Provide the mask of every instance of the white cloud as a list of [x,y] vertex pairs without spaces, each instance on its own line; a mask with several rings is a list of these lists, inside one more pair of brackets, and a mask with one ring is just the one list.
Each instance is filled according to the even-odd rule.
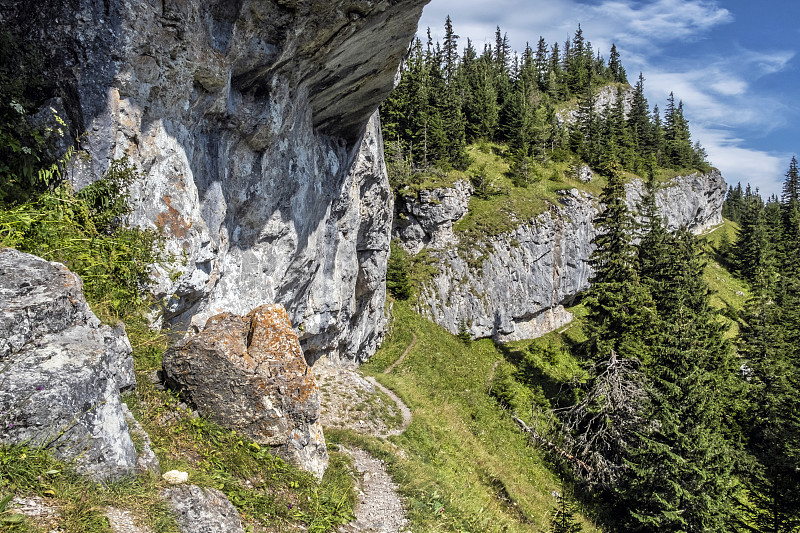
[[711,83],[709,87],[719,94],[726,96],[735,96],[744,94],[748,90],[748,85],[744,80],[732,79],[722,79],[715,82]]
[[[579,22],[595,50],[606,56],[613,42],[617,45],[632,81],[641,70],[646,78],[645,87],[651,106],[657,103],[663,112],[669,92],[683,102],[693,135],[707,148],[710,161],[721,169],[729,182],[750,182],[766,194],[777,193],[791,154],[774,153],[749,147],[755,141],[788,126],[799,117],[792,103],[759,91],[761,78],[790,70],[796,52],[789,50],[751,50],[733,43],[708,39],[716,29],[734,21],[733,13],[721,6],[720,0],[564,0],[531,4],[529,0],[433,0],[425,10],[422,27],[431,26],[434,38],[441,37],[445,16],[452,15],[455,31],[465,39],[469,35],[480,52],[485,41],[493,44],[496,25],[507,33],[513,48],[521,52],[527,39],[533,47],[541,34],[550,45],[571,38]],[[688,57],[684,43],[701,41]]]
[[445,18],[449,13],[454,21],[456,33],[482,43],[481,38],[493,43],[495,27],[499,25],[503,32],[507,32],[515,49],[522,50],[527,39],[534,44],[541,34],[551,45],[556,42],[561,43],[572,36],[579,23],[596,48],[606,55],[613,41],[623,48],[647,45],[652,47],[658,43],[695,39],[712,27],[734,20],[729,11],[708,0],[654,0],[647,2],[632,0],[606,0],[594,3],[575,0],[562,0],[558,2],[537,2],[533,7],[523,0],[496,0],[489,2],[478,0],[434,0],[425,8],[420,28],[430,27],[435,38],[441,36]]
[[740,182],[744,185],[749,182],[753,188],[757,187],[765,198],[773,194],[780,195],[784,175],[791,158],[791,154],[778,154],[745,147],[745,141],[732,135],[728,130],[696,128],[695,135],[707,151],[711,162],[719,168],[726,180],[730,185]]

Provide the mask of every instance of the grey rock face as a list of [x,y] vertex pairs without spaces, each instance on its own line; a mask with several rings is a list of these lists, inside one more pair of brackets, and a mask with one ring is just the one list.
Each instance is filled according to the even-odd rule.
[[140,444],[137,453],[137,465],[140,472],[151,472],[157,476],[161,475],[160,463],[152,448],[152,444],[148,435],[141,424],[135,418],[127,406],[123,402],[122,407],[123,414],[130,430],[130,434],[138,439]]
[[56,80],[74,134],[87,132],[83,145],[91,158],[78,162],[71,180],[79,187],[101,176],[113,157],[127,156],[143,173],[131,192],[135,209],[128,222],[138,226],[163,228],[176,259],[171,271],[159,271],[157,295],[166,299],[162,320],[176,326],[200,325],[223,308],[241,314],[263,303],[282,303],[296,324],[303,326],[302,342],[310,362],[322,355],[363,360],[373,353],[383,333],[384,275],[392,210],[377,124],[373,112],[392,88],[395,72],[416,29],[416,23],[427,0],[286,1],[278,0],[178,0],[166,2],[147,0],[45,0],[34,10],[0,0],[0,18],[44,51],[48,79]]
[[395,222],[394,233],[401,241],[403,247],[411,254],[417,254],[426,246],[436,249],[443,249],[456,244],[457,239],[453,232],[453,225],[467,213],[469,201],[474,188],[466,181],[457,181],[452,188],[441,188],[428,191],[421,191],[418,198],[414,196],[403,196]]
[[[602,113],[610,106],[616,105],[618,94],[618,90],[617,86],[611,85],[607,85],[598,90],[595,96],[594,112],[598,113]],[[571,125],[578,121],[578,109],[570,109],[556,114],[556,118],[559,124],[564,124]],[[634,93],[634,89],[629,86],[622,89],[623,103],[623,113],[626,119],[632,107]]]
[[169,386],[175,389],[200,412],[222,426],[241,432],[260,444],[273,446],[280,456],[321,478],[328,464],[328,455],[320,421],[319,388],[305,361],[296,333],[292,329],[286,312],[281,305],[261,306],[244,317],[228,313],[223,313],[210,318],[202,332],[188,337],[169,349],[163,356],[164,375]]
[[[484,255],[478,268],[474,268],[475,258],[465,256],[453,244],[437,249],[428,244],[431,254],[439,259],[439,271],[425,287],[418,310],[453,333],[457,333],[460,321],[465,320],[473,337],[492,337],[500,341],[534,338],[560,327],[573,319],[565,309],[579,292],[589,287],[589,280],[593,273],[588,260],[594,248],[592,241],[596,233],[592,221],[598,212],[595,199],[575,189],[561,193],[558,205],[551,206],[548,211],[519,226],[513,231],[471,246],[477,250],[479,244]],[[708,174],[677,177],[658,192],[657,202],[671,230],[685,225],[698,234],[721,222],[721,208],[727,187],[719,172],[715,170]],[[445,219],[437,209],[444,209],[443,202],[423,209],[413,204],[405,209],[419,214],[433,212],[432,221],[415,221],[416,227],[436,227],[439,234],[452,235],[452,225],[443,231],[439,222]],[[408,231],[408,227],[396,229],[396,236],[407,240],[404,245],[411,250],[420,249],[425,242],[422,231],[415,233]],[[628,204],[633,208],[641,199],[643,188],[641,182],[635,181],[627,185]],[[452,189],[434,191],[429,195],[434,198],[446,198],[462,194]]]
[[201,488],[194,485],[182,485],[165,489],[161,493],[162,498],[167,501],[178,524],[179,529],[185,533],[243,533],[244,531],[238,512],[224,494],[217,489],[209,488]]
[[[712,169],[708,174],[695,173],[687,176],[677,176],[659,190],[656,200],[669,231],[675,231],[682,226],[686,226],[696,234],[701,234],[722,223],[722,207],[727,191],[727,185],[718,169]],[[644,188],[641,181],[635,180],[626,184],[626,195],[629,208],[634,209],[644,194]]]
[[112,479],[130,473],[136,467],[136,453],[123,415],[119,389],[135,386],[130,348],[123,327],[113,328],[100,324],[83,297],[81,280],[60,263],[53,263],[10,249],[0,250],[0,370],[0,442],[16,444],[27,442],[49,448],[59,457],[74,461],[79,471],[97,480]]

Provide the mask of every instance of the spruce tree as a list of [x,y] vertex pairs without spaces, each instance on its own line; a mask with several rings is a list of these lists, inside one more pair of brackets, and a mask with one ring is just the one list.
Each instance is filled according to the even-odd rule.
[[575,506],[572,500],[563,495],[558,497],[558,503],[553,513],[550,523],[549,533],[578,533],[584,530],[581,525],[574,516],[576,511]]
[[757,190],[753,192],[748,184],[743,199],[743,208],[740,220],[740,226],[734,246],[735,253],[734,258],[735,264],[740,275],[750,282],[762,286],[768,285],[771,287],[775,272],[774,248],[770,238],[770,233],[767,222],[764,204]]
[[797,468],[800,451],[800,368],[796,357],[797,347],[790,332],[795,323],[796,315],[780,306],[774,297],[774,291],[768,286],[759,286],[746,306],[741,327],[739,353],[744,360],[749,382],[749,418],[747,425],[748,452],[754,457],[755,465],[746,471],[743,479],[748,490],[746,501],[742,503],[744,527],[752,531],[790,533],[800,527],[800,472]]
[[619,165],[611,164],[606,170],[608,181],[601,194],[602,210],[593,221],[597,234],[593,241],[595,249],[588,261],[595,271],[591,281],[593,286],[588,292],[587,305],[589,309],[588,321],[589,339],[587,343],[589,355],[593,360],[608,356],[613,350],[624,359],[640,359],[645,350],[642,332],[648,329],[652,318],[652,301],[646,289],[640,282],[636,270],[636,249],[634,242],[635,223],[625,201],[625,188]]
[[696,532],[725,530],[732,514],[733,468],[733,452],[725,439],[726,429],[723,420],[733,371],[731,353],[710,302],[709,292],[702,278],[703,267],[698,240],[683,229],[675,235],[670,246],[663,248],[671,254],[669,260],[659,262],[665,267],[651,283],[660,287],[654,294],[658,317],[648,335],[650,359],[645,368],[649,383],[649,418],[652,422],[632,451],[628,474],[620,487],[620,493],[629,511],[628,531]]
[[549,61],[548,48],[544,38],[540,37],[538,42],[534,61],[534,65],[536,73],[536,78],[538,89],[543,92],[547,92],[548,72],[549,74],[548,65]]
[[624,67],[621,65],[620,57],[615,44],[612,44],[611,50],[610,52],[608,68],[610,72],[612,81],[619,83],[627,83],[627,79]]
[[740,181],[735,187],[729,187],[727,193],[725,202],[723,203],[722,216],[726,219],[738,223],[740,220],[743,208],[744,194]]
[[641,73],[635,86],[630,111],[628,115],[627,123],[634,147],[635,151],[639,156],[633,168],[634,172],[638,172],[642,166],[638,163],[645,159],[654,152],[652,144],[651,125],[648,109],[648,103],[644,94],[644,79]]

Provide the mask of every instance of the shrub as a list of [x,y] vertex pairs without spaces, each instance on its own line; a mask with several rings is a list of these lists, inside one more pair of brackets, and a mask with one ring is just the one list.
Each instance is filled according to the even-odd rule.
[[412,294],[412,287],[409,275],[410,263],[408,253],[393,241],[390,243],[390,254],[387,267],[387,289],[392,296],[399,300],[407,300]]
[[133,166],[123,160],[115,160],[104,177],[76,194],[68,183],[63,183],[52,190],[43,192],[34,200],[0,211],[0,246],[12,247],[54,261],[62,262],[83,279],[84,291],[89,302],[118,317],[142,307],[146,299],[146,291],[151,281],[151,265],[162,260],[161,236],[155,231],[124,227],[121,220],[128,212],[128,185],[137,175]]

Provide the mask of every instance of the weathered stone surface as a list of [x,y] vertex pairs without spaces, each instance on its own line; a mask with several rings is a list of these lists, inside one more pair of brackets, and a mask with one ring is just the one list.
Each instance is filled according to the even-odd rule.
[[435,249],[443,249],[456,244],[457,240],[453,232],[453,225],[467,213],[469,202],[473,189],[469,182],[461,180],[456,182],[452,188],[443,188],[421,191],[418,196],[403,196],[398,208],[394,231],[401,241],[403,247],[410,253],[416,255],[426,246]]
[[241,314],[266,302],[283,303],[295,323],[304,326],[301,341],[310,362],[321,356],[363,360],[373,353],[383,333],[384,275],[392,210],[376,121],[364,129],[379,104],[392,88],[396,70],[414,33],[425,0],[211,0],[75,0],[42,0],[34,10],[12,0],[0,0],[0,20],[43,51],[46,79],[53,81],[52,95],[62,98],[73,134],[87,133],[82,145],[91,158],[77,161],[72,183],[80,187],[101,176],[112,158],[125,156],[142,171],[142,178],[133,188],[132,225],[162,228],[177,259],[172,271],[159,270],[157,296],[167,298],[162,319],[174,326],[199,326],[222,309]]
[[[616,105],[618,94],[618,87],[615,85],[606,85],[597,90],[595,97],[594,111],[597,113],[602,113],[610,106]],[[570,108],[556,114],[557,121],[562,125],[564,124],[571,125],[578,121],[579,115],[577,108]],[[623,113],[626,119],[631,110],[635,91],[632,87],[628,86],[623,88],[622,92],[623,104]]]
[[189,336],[169,349],[163,356],[164,375],[169,386],[175,389],[200,412],[222,426],[241,432],[258,443],[274,447],[281,457],[321,477],[327,465],[328,457],[320,422],[319,388],[303,356],[297,335],[292,329],[286,312],[280,304],[257,307],[246,316],[224,313],[211,317],[201,333]]
[[594,176],[593,172],[588,165],[583,164],[574,169],[576,178],[585,183],[591,182]]
[[[563,192],[558,204],[512,231],[479,244],[486,256],[476,269],[454,245],[438,248],[428,245],[428,249],[439,259],[439,271],[424,288],[419,310],[453,333],[457,333],[460,321],[465,320],[473,337],[492,337],[501,341],[534,338],[565,325],[573,318],[565,309],[579,292],[587,288],[593,272],[587,261],[594,249],[592,242],[596,232],[591,222],[598,212],[595,198],[575,190]],[[670,229],[685,225],[698,234],[721,222],[721,209],[727,186],[717,170],[708,174],[677,177],[658,192],[657,202]],[[416,204],[407,202],[407,209],[417,220],[426,213],[432,213],[430,221],[417,221],[415,227],[434,227],[439,234],[452,236],[452,226],[442,214],[445,204],[434,203],[423,210]],[[409,226],[396,229],[395,235],[408,241],[403,244],[412,251],[420,249],[425,241],[424,232],[409,232]],[[628,204],[633,208],[641,199],[643,187],[640,181],[633,181],[626,186]],[[430,198],[447,198],[463,194],[452,189],[431,191]]]
[[122,411],[129,428],[130,435],[138,440],[137,451],[137,465],[140,472],[151,472],[157,476],[161,475],[160,463],[152,448],[152,444],[148,435],[141,424],[135,418],[127,406],[123,402],[122,407]]
[[134,471],[136,464],[136,453],[123,415],[119,390],[135,385],[130,347],[123,327],[113,328],[100,324],[83,297],[81,280],[60,263],[54,263],[10,249],[0,250],[0,412],[0,442],[43,445],[62,458],[74,461],[79,471],[99,480],[119,477]]
[[[659,190],[656,200],[668,229],[673,231],[685,225],[696,234],[701,234],[722,223],[722,208],[728,187],[718,169],[712,169],[708,174],[695,173],[685,176],[677,176]],[[634,210],[644,194],[644,188],[641,181],[635,180],[625,185],[628,207]]]
[[162,498],[167,501],[178,524],[179,529],[185,533],[243,533],[244,531],[238,512],[224,494],[217,489],[209,488],[201,488],[194,485],[182,485],[165,489],[161,493]]

